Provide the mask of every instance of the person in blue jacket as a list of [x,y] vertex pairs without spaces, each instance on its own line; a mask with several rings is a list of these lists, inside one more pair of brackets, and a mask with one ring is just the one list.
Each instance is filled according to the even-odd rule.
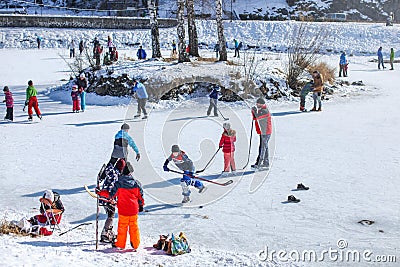
[[134,116],[134,118],[137,118],[141,116],[141,112],[143,111],[144,117],[141,119],[147,119],[146,103],[148,98],[148,96],[147,91],[145,87],[140,81],[136,80],[134,80],[134,85],[132,89],[132,93],[134,94],[136,93],[137,100],[138,102],[138,106],[137,115]]
[[346,63],[347,65],[346,53],[344,52],[343,51],[340,57],[339,66],[340,68],[339,73],[339,77],[341,77],[342,76],[342,72],[343,72],[343,77],[347,77],[347,72]]
[[221,88],[217,87],[213,89],[209,96],[210,98],[210,104],[207,112],[207,116],[210,116],[212,109],[214,109],[214,116],[218,118],[217,107],[218,100],[220,89]]
[[142,47],[143,46],[140,46],[137,52],[137,56],[139,60],[144,59],[146,59],[147,55],[145,51]]
[[139,161],[140,157],[140,153],[133,139],[128,133],[130,126],[125,123],[121,126],[121,130],[116,133],[114,143],[114,147],[109,164],[110,163],[114,165],[117,161],[119,159],[123,159],[127,162],[128,150],[128,146],[129,146],[135,151],[136,155],[136,160]]
[[382,65],[382,68],[385,69],[386,67],[384,65],[382,50],[382,48],[381,46],[378,50],[377,54],[378,58],[378,69],[380,69],[380,65]]

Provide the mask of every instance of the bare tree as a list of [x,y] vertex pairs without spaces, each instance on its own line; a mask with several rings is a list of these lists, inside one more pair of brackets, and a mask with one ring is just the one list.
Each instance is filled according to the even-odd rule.
[[189,45],[189,54],[193,56],[199,57],[198,44],[198,39],[196,26],[195,21],[194,0],[186,0],[187,13],[188,25]]
[[324,43],[328,38],[329,32],[322,28],[316,32],[311,34],[309,34],[313,31],[309,31],[308,23],[302,22],[304,23],[300,23],[298,27],[294,29],[293,35],[289,40],[290,43],[288,47],[288,61],[287,72],[286,77],[288,86],[294,90],[298,89],[298,79],[310,66],[314,65],[319,56],[320,49]]
[[150,13],[151,37],[152,35],[152,58],[161,58],[160,44],[159,39],[159,33],[158,22],[157,17],[155,4],[155,0],[148,0],[148,6]]
[[184,14],[185,0],[177,0],[177,9],[178,23],[177,27],[178,43],[178,62],[180,63],[184,62],[188,62],[190,61],[187,54],[186,53],[185,33],[184,22]]
[[216,17],[218,37],[219,47],[220,45],[219,61],[227,61],[227,57],[226,42],[224,34],[223,22],[222,17],[222,0],[216,0]]

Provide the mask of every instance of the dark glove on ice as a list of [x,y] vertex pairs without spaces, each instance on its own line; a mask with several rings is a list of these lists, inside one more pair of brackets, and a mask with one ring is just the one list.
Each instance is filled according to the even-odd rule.
[[168,169],[167,165],[164,165],[163,167],[164,171],[169,172],[169,167]]

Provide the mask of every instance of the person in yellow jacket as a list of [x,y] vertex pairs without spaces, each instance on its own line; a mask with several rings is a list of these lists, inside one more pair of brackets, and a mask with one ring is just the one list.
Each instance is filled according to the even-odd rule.
[[395,49],[391,48],[390,55],[390,61],[391,69],[389,70],[394,70],[394,69],[393,65],[395,56],[394,50]]
[[[322,74],[317,71],[315,71],[312,73],[313,81],[314,81],[313,86],[314,84],[313,94],[314,106],[312,110],[310,111],[322,111],[322,107],[321,98],[324,87],[323,86],[324,83]],[[319,107],[317,108],[317,102]]]
[[38,104],[37,95],[37,91],[33,84],[32,80],[29,80],[28,83],[28,87],[26,90],[26,97],[25,106],[28,106],[28,120],[31,121],[32,121],[33,118],[32,117],[33,113],[32,108],[34,108],[36,114],[39,119],[42,119],[42,117]]

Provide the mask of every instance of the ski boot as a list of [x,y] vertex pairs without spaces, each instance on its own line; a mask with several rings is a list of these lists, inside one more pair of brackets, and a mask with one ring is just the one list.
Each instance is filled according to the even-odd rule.
[[310,188],[305,186],[301,183],[297,185],[297,190],[310,190],[308,189]]
[[296,203],[300,202],[300,199],[297,199],[295,196],[291,195],[289,197],[288,195],[288,200],[286,201]]
[[101,234],[101,238],[100,242],[105,243],[113,243],[116,238],[116,236],[114,232],[112,230],[112,225],[110,228]]

